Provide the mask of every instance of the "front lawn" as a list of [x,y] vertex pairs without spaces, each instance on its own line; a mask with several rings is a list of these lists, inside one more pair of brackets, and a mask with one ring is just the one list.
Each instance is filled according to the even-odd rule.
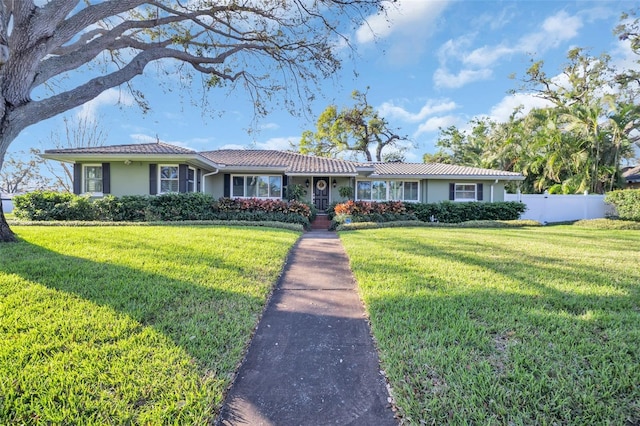
[[22,242],[0,245],[0,424],[206,424],[214,419],[271,289],[282,269],[287,252],[300,234],[295,232],[262,228],[212,227],[14,227]]
[[391,385],[400,413],[408,424],[549,424],[576,425],[597,424],[640,425],[640,249],[640,231],[581,229],[573,225],[515,229],[466,229],[418,228],[386,229],[344,232],[340,236],[349,255],[381,354],[381,360]]

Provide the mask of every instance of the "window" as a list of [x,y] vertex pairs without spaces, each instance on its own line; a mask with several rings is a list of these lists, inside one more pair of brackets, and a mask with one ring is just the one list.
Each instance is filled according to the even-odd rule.
[[477,201],[476,194],[476,184],[455,184],[455,201]]
[[419,201],[419,183],[416,181],[379,180],[381,181],[358,181],[356,199],[362,201],[387,201],[391,200],[406,201]]
[[195,192],[195,169],[191,168],[188,168],[187,177],[187,192]]
[[160,184],[160,193],[179,192],[179,177],[178,166],[161,165],[159,168],[160,178],[159,180]]
[[372,199],[376,201],[383,201],[387,199],[387,181],[372,181]]
[[370,181],[359,181],[357,184],[357,199],[360,200],[371,200],[371,186],[372,182]]
[[103,193],[103,174],[101,165],[84,165],[84,193]]
[[232,177],[231,188],[232,197],[251,198],[282,198],[282,176],[255,175],[239,176],[237,175]]

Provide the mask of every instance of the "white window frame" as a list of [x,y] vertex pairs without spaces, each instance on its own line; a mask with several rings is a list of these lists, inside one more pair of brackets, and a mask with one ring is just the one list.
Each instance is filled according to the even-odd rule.
[[[179,193],[179,164],[158,164],[158,189],[157,194],[171,193]],[[177,172],[177,177],[174,179],[162,179],[162,171],[163,167],[172,167],[176,168]],[[167,181],[176,181],[178,184],[176,191],[162,191],[162,180]]]
[[[478,195],[478,188],[476,183],[472,183],[466,182],[468,183],[454,183],[454,201],[459,202],[470,202],[477,201]],[[458,186],[470,186],[473,185],[474,189],[474,197],[472,198],[459,198],[458,195]],[[468,192],[468,190],[461,190],[461,192]]]
[[[282,199],[283,191],[283,176],[274,174],[235,174],[231,175],[230,184],[230,194],[232,198],[247,198],[270,199]],[[267,182],[267,186],[268,196],[247,196],[247,178],[254,178],[252,177],[266,178]],[[271,182],[270,184],[272,178],[278,178],[280,181],[280,195],[276,196],[271,196]],[[234,178],[243,178],[243,194],[242,196],[234,194]]]
[[[89,194],[98,196],[103,195],[104,187],[104,172],[103,165],[98,163],[94,164],[82,164],[82,194]],[[94,192],[87,190],[87,186],[89,179],[87,176],[87,167],[99,167],[101,170],[101,175],[100,182],[101,180],[102,191],[98,191]],[[98,180],[94,178],[93,180]]]
[[[394,201],[411,202],[416,203],[420,201],[420,181],[413,179],[360,179],[356,181],[356,201],[381,202]],[[385,182],[386,194],[384,199],[373,199],[373,195],[374,191],[373,186],[373,182],[377,182],[381,181]],[[405,190],[405,182],[417,183],[417,194],[418,196],[416,200],[412,200],[406,199],[404,194]],[[370,192],[371,196],[367,199],[363,199],[358,196],[358,184],[362,182],[371,182]],[[391,184],[392,182],[401,184],[402,195],[402,199],[391,199],[390,195],[391,193]]]

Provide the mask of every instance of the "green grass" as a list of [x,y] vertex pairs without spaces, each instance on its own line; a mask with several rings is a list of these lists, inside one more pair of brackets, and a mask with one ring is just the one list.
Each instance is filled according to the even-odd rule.
[[283,230],[229,227],[15,227],[21,243],[0,245],[0,424],[206,424],[214,419],[269,294],[282,269],[286,254],[300,233]]
[[501,424],[580,425],[593,424],[640,425],[640,231],[586,229],[574,226],[511,229],[458,229],[424,228],[385,229],[345,232],[340,235],[350,258],[381,354],[381,361],[388,377],[400,414],[408,424]]

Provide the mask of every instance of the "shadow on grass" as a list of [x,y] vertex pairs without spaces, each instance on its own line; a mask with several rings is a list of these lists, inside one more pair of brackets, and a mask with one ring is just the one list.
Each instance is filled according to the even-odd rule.
[[[606,257],[606,248],[599,260],[610,264],[593,264],[579,256],[581,248],[565,243],[561,249],[577,255],[560,258],[512,244],[503,246],[459,231],[437,241],[415,237],[357,236],[356,241],[362,246],[375,239],[374,247],[384,247],[383,253],[354,265],[371,318],[372,328],[381,349],[381,357],[402,411],[410,423],[499,424],[640,424],[640,368],[640,348],[636,343],[640,337],[640,273],[637,267],[620,267]],[[534,235],[537,239],[549,242],[566,235]],[[390,262],[396,253],[400,261]],[[511,238],[523,235],[510,233]]]
[[[258,265],[247,262],[242,266],[215,251],[204,253],[186,242],[179,251],[168,256],[169,269],[138,268],[90,260],[58,253],[25,241],[9,245],[0,245],[0,269],[4,278],[0,285],[0,310],[12,314],[0,322],[0,341],[4,336],[9,344],[0,354],[0,372],[4,366],[10,373],[1,384],[11,390],[0,400],[0,422],[29,422],[33,418],[48,422],[126,423],[130,421],[145,423],[185,421],[190,424],[213,421],[254,328],[276,276],[265,271],[262,282],[255,276]],[[151,261],[162,253],[150,242],[140,241],[131,236],[109,243],[111,249],[127,250],[134,247],[147,253],[138,257]],[[154,403],[157,417],[138,417]],[[192,275],[171,270],[171,264],[178,269],[192,267],[196,272]],[[36,364],[43,366],[27,378],[22,367],[33,369]],[[71,389],[78,389],[91,395],[79,395]],[[88,241],[76,242],[69,238],[69,243],[86,245]],[[167,341],[150,332],[149,328],[161,334]],[[64,371],[54,378],[52,369]],[[10,345],[18,341],[25,342],[18,347]],[[38,290],[39,285],[55,292]],[[174,383],[158,383],[163,378]],[[75,312],[81,305],[86,312]],[[104,347],[97,355],[95,347]],[[33,382],[49,375],[50,379]],[[181,412],[192,410],[188,417]]]

